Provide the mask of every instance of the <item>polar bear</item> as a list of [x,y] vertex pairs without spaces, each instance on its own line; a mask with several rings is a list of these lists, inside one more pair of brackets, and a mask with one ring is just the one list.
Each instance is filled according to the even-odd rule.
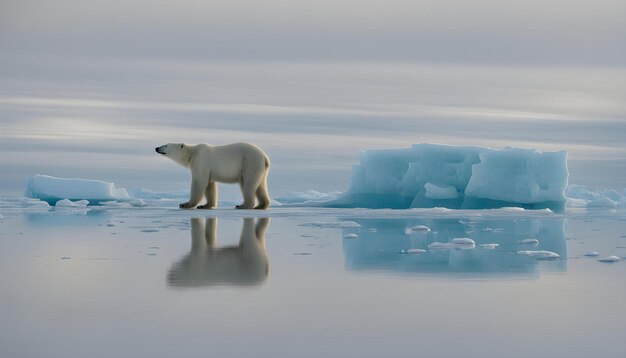
[[[217,182],[228,183],[239,183],[244,201],[241,205],[237,205],[236,209],[267,209],[271,203],[267,189],[267,179],[270,163],[269,159],[262,149],[255,145],[247,143],[237,143],[219,146],[204,144],[190,145],[182,143],[170,143],[154,148],[156,152],[191,170],[192,177],[189,202],[180,203],[180,208],[195,208],[205,196],[206,204],[197,207],[201,209],[210,209],[217,206]],[[255,207],[255,196],[259,204]]]

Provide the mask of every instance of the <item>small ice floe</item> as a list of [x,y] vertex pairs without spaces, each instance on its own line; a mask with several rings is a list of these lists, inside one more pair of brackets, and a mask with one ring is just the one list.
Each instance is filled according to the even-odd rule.
[[473,249],[475,246],[475,241],[469,238],[454,238],[451,243],[458,249]]
[[418,225],[408,228],[412,231],[421,232],[429,232],[430,230],[431,229],[427,226],[423,225]]
[[362,226],[361,225],[353,221],[342,221],[340,222],[314,222],[302,223],[298,225],[301,226],[306,226],[320,228],[359,228]]
[[609,198],[605,197],[589,201],[586,205],[587,208],[600,209],[613,209],[617,208],[617,203]]
[[152,233],[159,232],[159,230],[157,229],[142,229],[141,232],[148,233]]
[[448,243],[434,242],[429,245],[428,244],[428,248],[432,250],[445,249],[475,249],[475,243],[473,239],[467,238],[456,238],[452,240],[452,241]]
[[3,219],[4,217],[4,216],[0,214],[0,219]]
[[586,253],[585,252],[584,256],[593,257],[599,256],[600,255],[599,252],[595,251],[590,251]]
[[539,244],[539,240],[538,239],[528,238],[529,239],[525,239],[518,241],[518,244],[529,245],[536,246]]
[[534,257],[538,259],[552,259],[561,258],[559,257],[561,256],[554,252],[543,250],[534,251],[530,250],[525,250],[521,251],[517,252],[518,255]]
[[116,226],[112,223],[109,223],[105,226],[109,227],[113,227]]
[[346,234],[342,235],[342,238],[345,239],[351,239],[358,238],[358,235],[353,233],[349,233],[351,234]]
[[56,202],[55,207],[60,208],[84,208],[89,204],[89,200],[84,200],[72,201],[68,199],[63,199]]
[[406,251],[406,253],[411,254],[418,254],[426,252],[427,251],[423,249],[411,248]]
[[377,229],[375,228],[371,228],[370,227],[369,232],[376,233],[377,233]]
[[149,205],[142,199],[135,199],[137,200],[132,200],[128,202],[132,207],[145,207]]
[[613,255],[607,257],[601,258],[598,259],[599,262],[612,263],[620,261],[621,259],[620,257]]
[[430,244],[429,243],[428,248],[432,250],[449,249],[454,249],[455,247],[455,245],[451,243],[444,243],[438,242],[434,242]]
[[490,249],[492,250],[499,246],[499,244],[495,243],[489,243],[485,244],[482,244],[478,246],[481,248],[486,249]]

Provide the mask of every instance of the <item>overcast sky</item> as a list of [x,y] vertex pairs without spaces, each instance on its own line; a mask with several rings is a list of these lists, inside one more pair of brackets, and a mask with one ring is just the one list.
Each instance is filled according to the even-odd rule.
[[153,147],[168,141],[227,143],[231,141],[253,141],[265,147],[273,161],[270,189],[277,194],[289,190],[344,190],[359,149],[407,146],[419,142],[501,146],[509,145],[569,151],[573,181],[599,187],[623,187],[626,173],[626,84],[626,3],[622,1],[417,1],[413,0],[357,1],[116,1],[44,1],[25,0],[0,2],[0,148],[5,154],[0,160],[0,193],[19,193],[25,176],[36,173],[105,179],[129,187],[141,185],[160,190],[185,188],[187,173],[151,153]]

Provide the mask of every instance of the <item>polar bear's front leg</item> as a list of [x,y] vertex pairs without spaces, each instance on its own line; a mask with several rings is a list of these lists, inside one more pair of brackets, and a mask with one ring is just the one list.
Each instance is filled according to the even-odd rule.
[[203,197],[204,188],[201,182],[197,180],[192,178],[190,192],[190,198],[188,202],[182,203],[179,206],[184,209],[195,208]]
[[198,206],[198,209],[211,209],[216,207],[217,205],[217,183],[215,182],[210,182],[205,191],[205,196],[207,201],[205,205]]

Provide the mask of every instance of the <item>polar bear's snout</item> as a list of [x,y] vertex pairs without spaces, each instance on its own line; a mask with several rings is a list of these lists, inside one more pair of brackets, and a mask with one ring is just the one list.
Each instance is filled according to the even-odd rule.
[[157,147],[156,146],[155,151],[160,154],[165,154],[165,152],[161,151],[161,147]]

